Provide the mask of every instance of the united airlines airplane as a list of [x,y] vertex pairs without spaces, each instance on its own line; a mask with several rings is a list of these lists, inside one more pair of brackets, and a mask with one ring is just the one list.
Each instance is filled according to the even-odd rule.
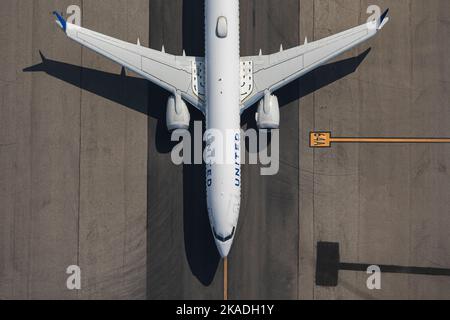
[[259,129],[278,129],[280,120],[278,100],[273,93],[277,90],[350,49],[373,37],[388,21],[387,10],[376,20],[323,39],[286,50],[269,55],[263,55],[240,57],[239,0],[205,0],[205,57],[177,56],[158,51],[141,46],[139,40],[134,44],[122,41],[67,22],[62,16],[55,12],[58,24],[69,38],[138,74],[171,93],[167,103],[167,126],[169,130],[186,129],[190,126],[190,116],[186,102],[199,109],[206,116],[207,139],[206,154],[216,138],[232,135],[232,139],[225,139],[225,153],[228,158],[223,163],[207,162],[206,170],[207,206],[212,230],[219,253],[224,258],[228,256],[236,231],[240,208],[241,192],[240,142],[241,115],[246,109],[259,102],[256,118]]

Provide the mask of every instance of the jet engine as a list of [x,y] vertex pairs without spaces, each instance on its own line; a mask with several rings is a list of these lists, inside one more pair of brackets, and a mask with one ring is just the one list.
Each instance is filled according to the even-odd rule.
[[278,129],[280,122],[280,115],[278,99],[275,95],[271,95],[266,93],[264,98],[259,102],[258,110],[256,114],[256,119],[257,125],[259,129]]
[[170,96],[167,103],[166,120],[167,127],[169,131],[173,131],[179,129],[188,129],[190,122],[190,114],[188,109],[185,103],[182,99],[180,95],[176,95],[174,96]]

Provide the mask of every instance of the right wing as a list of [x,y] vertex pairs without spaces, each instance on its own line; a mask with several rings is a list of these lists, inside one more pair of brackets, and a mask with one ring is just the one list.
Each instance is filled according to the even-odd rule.
[[322,65],[346,51],[358,45],[374,36],[389,20],[387,9],[377,21],[373,21],[323,39],[270,55],[264,55],[241,58],[241,65],[247,65],[248,72],[251,71],[253,75],[252,83],[248,84],[249,89],[247,93],[241,95],[242,102],[241,113],[264,97],[265,93],[272,93],[291,82]]
[[69,38],[90,49],[106,57],[145,78],[173,94],[180,94],[182,98],[204,113],[205,113],[203,68],[204,62],[203,58],[170,55],[164,52],[144,47],[139,44],[134,44],[119,40],[67,22],[63,17],[56,12],[54,12],[57,18],[57,23]]

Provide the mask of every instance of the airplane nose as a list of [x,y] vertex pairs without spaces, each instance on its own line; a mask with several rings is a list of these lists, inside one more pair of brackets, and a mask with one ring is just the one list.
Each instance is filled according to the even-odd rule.
[[230,251],[232,243],[232,241],[230,240],[226,242],[221,242],[218,240],[216,240],[216,245],[221,257],[225,259],[228,255]]

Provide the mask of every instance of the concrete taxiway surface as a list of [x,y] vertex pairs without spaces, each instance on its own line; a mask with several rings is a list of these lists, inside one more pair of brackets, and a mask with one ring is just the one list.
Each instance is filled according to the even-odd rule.
[[[164,125],[166,93],[132,75],[122,76],[120,67],[66,39],[53,23],[52,10],[64,11],[71,3],[81,6],[83,26],[132,42],[139,37],[142,44],[176,54],[203,55],[203,0],[131,0],[9,1],[0,2],[0,96],[0,299],[24,298],[117,299],[223,298],[223,270],[210,231],[205,205],[203,166],[176,167],[170,160],[171,142]],[[450,278],[403,274],[382,275],[382,289],[376,292],[366,289],[367,274],[341,271],[337,288],[315,287],[316,242],[321,241],[339,242],[342,260],[348,262],[450,268],[449,145],[334,145],[332,149],[314,150],[308,147],[311,130],[332,131],[334,136],[450,137],[450,64],[446,54],[450,51],[450,5],[447,0],[419,1],[410,0],[392,1],[273,0],[241,1],[241,55],[276,52],[282,43],[285,48],[325,37],[366,21],[369,3],[391,8],[391,21],[378,37],[277,93],[281,102],[280,173],[269,178],[260,175],[259,166],[244,166],[242,209],[236,238],[228,263],[228,295],[230,299],[349,299],[450,298]],[[82,273],[82,290],[70,292],[66,287],[68,265],[80,265]],[[243,118],[246,127],[255,126],[250,113]],[[203,119],[191,108],[195,120]]]

